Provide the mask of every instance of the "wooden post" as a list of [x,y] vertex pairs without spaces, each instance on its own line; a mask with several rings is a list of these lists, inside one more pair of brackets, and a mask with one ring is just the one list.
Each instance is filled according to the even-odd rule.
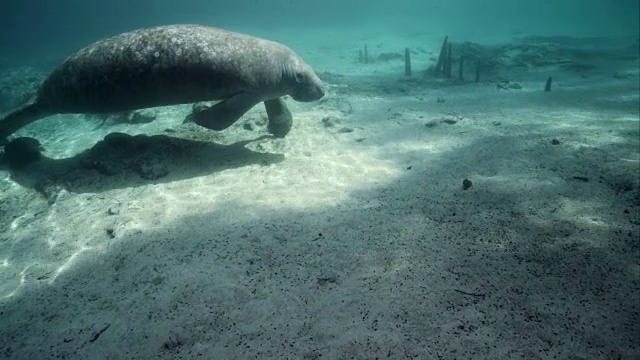
[[409,77],[412,75],[411,62],[410,54],[410,50],[409,48],[405,48],[405,76]]
[[445,36],[441,49],[438,60],[435,70],[436,74],[440,74],[444,73],[444,65],[446,57],[446,53],[448,41],[448,36]]
[[451,78],[452,74],[452,46],[449,42],[448,47],[447,56],[445,64],[445,74],[447,78]]
[[368,55],[368,49],[366,43],[364,46],[364,62],[367,63],[369,62]]
[[548,78],[545,85],[545,92],[549,92],[551,91],[552,81],[552,77],[548,77]]

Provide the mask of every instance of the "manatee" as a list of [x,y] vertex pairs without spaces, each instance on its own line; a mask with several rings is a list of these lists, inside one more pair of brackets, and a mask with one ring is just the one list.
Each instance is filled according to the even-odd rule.
[[0,141],[32,122],[50,115],[64,113],[109,113],[161,106],[220,100],[214,106],[201,108],[190,117],[198,124],[211,130],[222,130],[230,126],[256,104],[263,102],[269,119],[267,130],[277,137],[284,137],[292,127],[292,116],[283,99],[286,94],[301,102],[310,102],[322,98],[326,92],[324,84],[309,65],[291,49],[279,43],[222,29],[199,25],[168,25],[123,33],[97,42],[82,49],[68,58],[51,72],[31,99],[23,106],[5,116],[0,122]]

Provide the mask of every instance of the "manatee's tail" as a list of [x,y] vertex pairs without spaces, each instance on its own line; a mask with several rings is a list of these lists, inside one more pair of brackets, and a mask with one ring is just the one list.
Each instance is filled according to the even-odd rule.
[[23,106],[5,115],[0,121],[0,145],[3,145],[7,143],[7,137],[9,136],[21,128],[37,120],[50,114],[50,112],[45,109],[40,105],[37,102],[34,98]]

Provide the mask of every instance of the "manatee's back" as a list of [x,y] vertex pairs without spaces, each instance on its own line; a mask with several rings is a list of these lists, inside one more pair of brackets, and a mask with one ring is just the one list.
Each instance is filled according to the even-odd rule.
[[156,106],[224,99],[236,93],[259,86],[264,80],[259,76],[260,68],[275,55],[268,48],[274,44],[268,41],[215,28],[193,25],[173,25],[129,32],[97,42],[81,50],[69,58],[54,71],[43,84],[38,94],[38,102],[60,113],[68,112],[87,113],[119,111]]

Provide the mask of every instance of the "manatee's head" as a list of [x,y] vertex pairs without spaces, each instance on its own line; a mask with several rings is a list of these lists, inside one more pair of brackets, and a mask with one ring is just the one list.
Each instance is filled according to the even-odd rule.
[[294,100],[302,102],[309,102],[321,99],[326,93],[325,85],[315,73],[311,67],[302,60],[299,56],[292,54],[286,63],[283,70],[283,78],[282,78],[287,85],[288,90],[287,92]]

